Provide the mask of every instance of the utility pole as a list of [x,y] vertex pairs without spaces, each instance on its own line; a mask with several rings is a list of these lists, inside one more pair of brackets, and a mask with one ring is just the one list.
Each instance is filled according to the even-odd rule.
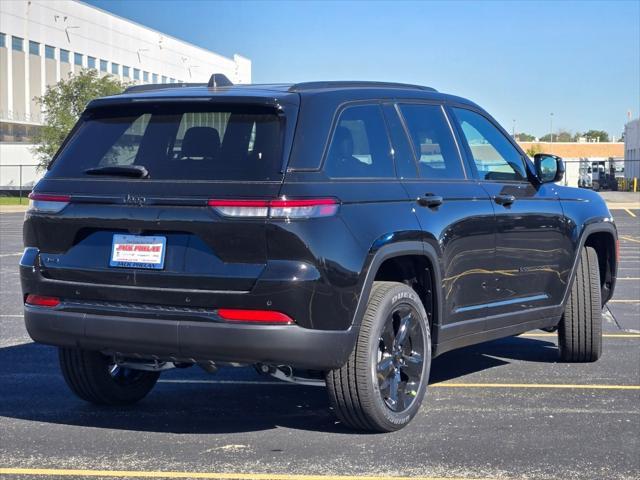
[[552,144],[553,142],[553,112],[551,112],[550,115],[550,138]]

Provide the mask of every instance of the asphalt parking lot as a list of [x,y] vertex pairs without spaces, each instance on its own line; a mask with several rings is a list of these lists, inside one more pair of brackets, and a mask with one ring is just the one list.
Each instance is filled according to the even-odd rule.
[[324,389],[287,384],[256,375],[252,369],[230,369],[213,376],[196,368],[166,372],[153,392],[142,402],[133,408],[97,408],[75,398],[67,389],[58,370],[55,348],[33,344],[24,329],[17,263],[21,249],[21,213],[0,213],[0,477],[21,478],[67,475],[126,478],[142,471],[146,477],[192,478],[199,471],[204,478],[260,480],[259,473],[278,474],[281,480],[307,475],[348,476],[352,475],[487,478],[640,478],[640,209],[613,210],[620,235],[621,263],[615,296],[604,314],[604,357],[595,364],[557,364],[556,335],[537,331],[444,354],[433,362],[431,382],[422,410],[408,428],[394,434],[364,435],[349,432],[333,419]]

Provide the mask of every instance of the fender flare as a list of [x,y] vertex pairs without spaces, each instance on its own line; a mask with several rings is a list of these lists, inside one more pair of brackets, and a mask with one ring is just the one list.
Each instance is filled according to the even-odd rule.
[[[617,230],[614,224],[610,222],[598,221],[598,222],[585,225],[581,233],[580,238],[575,253],[574,259],[566,289],[563,296],[561,305],[563,312],[566,305],[575,277],[576,272],[581,255],[581,252],[586,243],[587,238],[594,233],[610,233],[615,243],[618,237],[617,234]],[[612,282],[610,291],[612,297],[615,287],[617,272],[617,259],[616,262],[616,267],[612,277]],[[605,303],[610,299],[610,298],[603,302]],[[614,244],[614,249],[616,248]]]
[[408,255],[420,255],[426,257],[432,266],[431,272],[435,307],[432,329],[440,324],[442,318],[441,283],[441,275],[439,258],[436,251],[433,246],[426,242],[420,241],[400,241],[395,243],[384,245],[374,252],[371,252],[372,258],[369,260],[364,280],[360,290],[360,294],[354,316],[352,326],[359,329],[363,315],[366,309],[374,279],[382,263],[390,258]]

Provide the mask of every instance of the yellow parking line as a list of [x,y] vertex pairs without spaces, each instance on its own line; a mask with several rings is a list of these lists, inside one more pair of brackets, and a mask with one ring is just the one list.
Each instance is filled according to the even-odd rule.
[[313,475],[283,474],[255,473],[219,473],[164,471],[112,470],[68,469],[11,468],[0,468],[0,475],[62,476],[83,477],[139,478],[178,478],[201,479],[230,480],[464,480],[458,477],[432,477],[428,476],[416,477],[385,476]]
[[629,241],[637,243],[640,243],[640,240],[632,238],[633,237],[623,236],[622,235],[618,237],[620,238]]
[[629,209],[625,208],[625,210],[630,216],[635,217],[636,217],[636,214],[634,213]]
[[640,390],[640,385],[614,385],[592,384],[547,384],[525,383],[456,383],[442,382],[444,383],[432,384],[428,388],[438,387],[463,388],[515,388],[538,389],[583,389],[606,390]]

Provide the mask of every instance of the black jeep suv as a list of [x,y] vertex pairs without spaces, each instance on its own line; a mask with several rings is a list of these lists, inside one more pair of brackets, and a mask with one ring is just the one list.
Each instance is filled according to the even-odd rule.
[[129,404],[144,398],[165,368],[199,365],[211,372],[221,365],[252,365],[281,379],[327,385],[331,404],[342,422],[358,430],[391,431],[405,426],[418,411],[428,385],[431,358],[449,350],[539,328],[558,331],[560,359],[575,362],[595,361],[601,354],[601,310],[613,293],[617,267],[617,232],[609,211],[597,193],[559,185],[565,171],[561,158],[538,154],[532,162],[495,120],[473,102],[420,86],[371,82],[317,82],[288,85],[231,85],[215,75],[209,85],[135,86],[121,95],[93,100],[33,191],[24,226],[25,249],[20,266],[27,331],[35,341],[58,346],[61,369],[71,390],[82,399],[99,404]]

